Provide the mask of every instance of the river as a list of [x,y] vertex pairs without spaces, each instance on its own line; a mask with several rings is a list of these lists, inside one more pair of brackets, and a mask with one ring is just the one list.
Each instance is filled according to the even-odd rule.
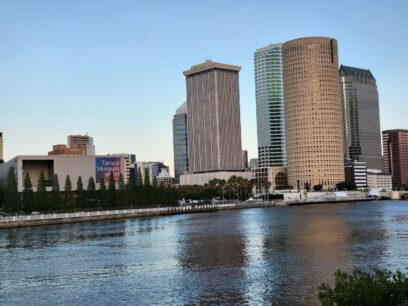
[[14,229],[0,230],[0,305],[72,305],[146,305],[241,304],[306,305],[318,304],[317,287],[321,282],[333,282],[333,274],[337,268],[349,270],[356,267],[367,269],[373,266],[404,270],[408,265],[408,201],[382,201],[353,204],[336,204],[273,208],[260,208],[182,215]]

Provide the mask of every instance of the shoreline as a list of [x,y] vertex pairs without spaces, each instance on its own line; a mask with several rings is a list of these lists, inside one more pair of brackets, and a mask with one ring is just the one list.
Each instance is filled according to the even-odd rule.
[[145,217],[168,216],[179,214],[214,212],[236,209],[274,207],[307,206],[311,205],[332,204],[376,201],[379,199],[368,199],[340,199],[313,201],[298,201],[288,202],[280,201],[253,203],[238,203],[216,204],[194,205],[170,207],[141,208],[135,209],[113,210],[86,212],[66,213],[35,215],[28,215],[5,217],[0,217],[0,229],[16,228],[38,226],[58,225],[65,224],[104,221],[129,219]]

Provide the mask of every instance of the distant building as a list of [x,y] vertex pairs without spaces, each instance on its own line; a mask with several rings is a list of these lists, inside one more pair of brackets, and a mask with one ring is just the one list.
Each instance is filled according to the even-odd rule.
[[17,180],[17,185],[19,193],[24,189],[23,184],[26,174],[29,173],[34,191],[36,191],[38,179],[41,171],[44,173],[47,190],[51,190],[52,182],[55,173],[58,175],[61,190],[64,190],[66,176],[69,175],[72,183],[73,190],[75,190],[77,185],[77,179],[81,176],[84,187],[86,190],[90,176],[96,181],[96,187],[99,188],[99,184],[102,179],[107,183],[111,172],[113,172],[116,184],[118,184],[121,173],[124,178],[126,175],[126,162],[124,156],[102,155],[104,156],[89,156],[79,155],[75,156],[59,155],[35,155],[33,156],[17,156],[0,167],[0,185],[5,183],[10,167],[14,168]]
[[383,145],[385,172],[392,175],[392,182],[393,188],[398,189],[408,189],[408,130],[404,129],[396,129],[394,130],[387,130],[382,132],[383,140]]
[[86,155],[85,152],[85,148],[81,147],[79,147],[75,144],[72,145],[72,148],[67,148],[67,145],[63,144],[53,145],[53,150],[48,152],[48,155]]
[[188,149],[187,126],[187,103],[183,103],[176,111],[176,113],[173,118],[173,142],[174,164],[175,179],[178,183],[180,175],[184,174],[188,169]]
[[152,186],[153,182],[155,176],[157,179],[157,177],[164,167],[165,167],[169,168],[162,163],[164,162],[137,162],[136,164],[137,168],[140,168],[141,170],[142,179],[144,180],[145,173],[145,169],[147,169],[149,176],[150,183]]
[[3,150],[3,134],[4,133],[0,132],[0,164],[3,164],[4,163]]
[[119,156],[123,158],[124,160],[126,172],[125,173],[124,179],[125,183],[129,183],[131,182],[136,183],[137,170],[136,165],[136,156],[135,154],[123,153],[116,153],[112,154],[108,154],[108,156]]
[[286,166],[285,131],[284,104],[283,64],[282,51],[282,44],[272,44],[256,50],[254,55],[255,73],[256,99],[257,121],[258,151],[259,167],[282,167]]
[[217,171],[217,172],[191,173],[187,173],[180,176],[180,186],[189,185],[198,185],[203,186],[211,180],[218,179],[227,181],[233,176],[241,177],[250,180],[251,178],[251,172],[247,171],[248,172],[242,171]]
[[157,177],[156,176],[156,180],[159,187],[161,185],[166,186],[172,186],[174,182],[174,178],[170,176],[168,167],[163,167],[161,171]]
[[346,159],[363,161],[367,162],[367,168],[383,170],[383,163],[381,147],[381,137],[379,107],[379,101],[376,81],[370,70],[367,70],[341,65],[339,70],[343,113],[344,145],[344,154]]
[[362,190],[367,188],[367,164],[368,163],[355,160],[347,160],[346,159],[344,168],[345,172],[345,182],[348,183],[353,183],[358,188],[356,189]]
[[283,44],[283,68],[284,86],[286,142],[287,162],[289,184],[300,190],[307,183],[311,186],[321,184],[324,189],[334,188],[337,183],[344,181],[343,135],[342,128],[342,113],[339,89],[338,58],[337,40],[324,37],[309,37],[292,40]]
[[84,148],[85,152],[85,155],[95,155],[95,148],[93,140],[93,138],[87,135],[69,135],[67,138],[68,149],[72,149],[76,147],[79,148]]
[[257,197],[267,195],[268,193],[272,193],[279,190],[282,190],[289,187],[288,185],[287,168],[285,167],[260,167],[251,169],[251,178],[255,181],[254,191],[254,195]]
[[250,158],[249,164],[249,168],[251,169],[259,167],[259,165],[258,158],[252,158],[251,160]]
[[248,156],[248,152],[247,150],[243,150],[242,153],[242,159],[243,169],[249,169]]
[[392,176],[389,174],[384,173],[380,170],[372,169],[368,169],[367,172],[367,186],[372,189],[380,190],[384,190],[388,191],[392,190]]
[[207,61],[201,64],[193,66],[188,70],[183,72],[186,78],[187,96],[187,106],[188,162],[189,172],[196,173],[224,171],[243,171],[242,158],[240,108],[239,85],[239,72],[241,68],[237,66],[223,64],[210,61]]

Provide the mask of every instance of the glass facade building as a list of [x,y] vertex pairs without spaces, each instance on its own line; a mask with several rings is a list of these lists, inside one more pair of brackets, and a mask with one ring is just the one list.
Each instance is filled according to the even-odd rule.
[[281,167],[286,166],[285,131],[284,108],[283,64],[282,55],[282,44],[272,44],[263,48],[257,49],[254,55],[256,95],[257,125],[259,167]]
[[366,70],[342,65],[339,70],[340,78],[343,120],[344,140],[344,151],[345,159],[357,160],[367,162],[367,169],[383,170],[383,161],[381,149],[381,137],[378,93],[375,79],[370,70]]
[[175,179],[177,183],[180,177],[184,172],[188,170],[188,152],[187,129],[187,109],[186,102],[176,110],[176,113],[173,118],[173,145],[174,159]]

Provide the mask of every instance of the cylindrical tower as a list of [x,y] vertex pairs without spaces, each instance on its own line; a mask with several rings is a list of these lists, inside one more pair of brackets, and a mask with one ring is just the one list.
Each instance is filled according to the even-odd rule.
[[311,186],[321,184],[325,188],[333,188],[339,182],[344,180],[343,139],[341,105],[339,87],[338,58],[337,40],[321,37],[312,37],[292,40],[283,44],[283,64],[285,107],[286,146],[289,184],[298,189],[303,189],[306,182]]

